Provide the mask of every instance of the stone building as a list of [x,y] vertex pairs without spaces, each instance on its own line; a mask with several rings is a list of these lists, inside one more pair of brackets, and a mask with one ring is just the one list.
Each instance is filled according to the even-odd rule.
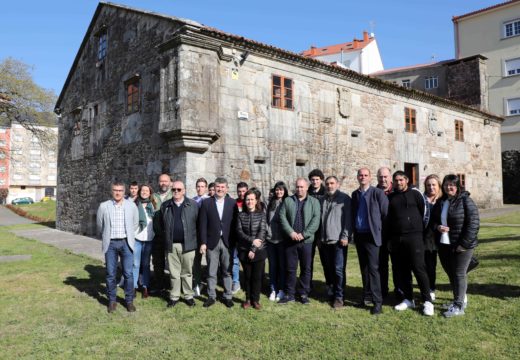
[[487,58],[481,55],[476,55],[465,58],[452,60],[446,60],[432,63],[409,66],[405,66],[371,73],[370,75],[383,80],[389,81],[404,87],[423,91],[455,101],[483,110],[488,110],[488,75],[486,62]]
[[157,175],[165,171],[186,182],[188,191],[194,190],[196,177],[204,176],[211,180],[220,175],[228,177],[232,189],[237,182],[245,181],[260,188],[265,195],[277,179],[291,183],[299,176],[305,176],[312,168],[322,168],[326,174],[336,174],[342,181],[342,188],[350,193],[356,186],[355,174],[358,167],[367,166],[374,170],[385,164],[392,169],[407,169],[417,184],[429,173],[445,174],[450,172],[464,174],[465,185],[480,206],[500,206],[502,201],[502,191],[499,130],[502,118],[428,93],[407,89],[345,69],[185,20],[100,2],[75,59],[56,106],[56,112],[60,113],[57,228],[64,230],[93,234],[97,204],[109,196],[109,182],[115,179],[156,184]]

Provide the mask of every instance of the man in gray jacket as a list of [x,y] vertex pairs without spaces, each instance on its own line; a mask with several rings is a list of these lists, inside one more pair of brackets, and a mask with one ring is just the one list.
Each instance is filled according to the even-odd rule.
[[125,186],[123,182],[116,181],[111,184],[111,189],[112,199],[101,203],[97,212],[97,226],[98,234],[102,239],[102,250],[105,255],[107,296],[109,301],[108,310],[109,314],[116,310],[116,278],[118,258],[121,259],[124,281],[124,286],[126,307],[129,312],[133,312],[136,310],[133,304],[134,294],[134,286],[132,270],[133,264],[133,252],[135,240],[135,233],[138,228],[139,221],[138,210],[135,204],[131,200],[124,199],[125,191]]
[[352,236],[351,199],[348,195],[339,190],[339,182],[336,176],[330,176],[325,179],[326,193],[320,200],[321,206],[320,249],[323,256],[323,268],[327,278],[332,280],[333,290],[333,300],[332,305],[335,310],[343,307],[343,294],[346,283],[346,278],[345,274],[349,240]]

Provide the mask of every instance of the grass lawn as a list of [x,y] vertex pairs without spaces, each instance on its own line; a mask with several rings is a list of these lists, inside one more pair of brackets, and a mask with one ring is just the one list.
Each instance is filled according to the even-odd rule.
[[506,215],[499,217],[481,220],[483,222],[495,223],[510,224],[520,224],[520,212],[513,212]]
[[[31,215],[43,220],[44,221],[53,222],[56,218],[56,201],[52,200],[42,202],[37,202],[32,204],[16,205],[12,206],[24,211],[29,215]],[[26,215],[21,214],[22,216]]]
[[[264,295],[261,299],[263,310],[243,310],[237,305],[228,311],[221,303],[204,310],[201,300],[193,310],[182,304],[167,310],[165,301],[158,298],[136,299],[137,313],[127,313],[120,304],[115,314],[107,314],[104,287],[104,267],[100,262],[84,257],[73,255],[35,241],[17,237],[8,232],[6,227],[0,227],[0,255],[31,254],[32,260],[0,263],[0,358],[19,359],[123,358],[174,359],[208,358],[227,359],[287,359],[357,358],[422,359],[505,359],[520,358],[518,332],[520,325],[520,235],[517,227],[482,228],[478,253],[481,264],[469,277],[469,304],[465,316],[451,319],[442,318],[438,307],[433,318],[422,316],[419,311],[396,312],[391,307],[393,300],[384,306],[384,313],[378,317],[371,316],[368,311],[348,306],[344,310],[334,311],[321,299],[313,298],[310,306],[298,304],[283,306],[270,303]],[[350,303],[359,300],[361,283],[356,253],[353,247],[349,250],[347,299]],[[452,298],[446,277],[439,264],[438,271],[437,305],[448,301]],[[316,291],[323,293],[321,265],[315,264]],[[235,300],[241,300],[244,295],[241,291]]]

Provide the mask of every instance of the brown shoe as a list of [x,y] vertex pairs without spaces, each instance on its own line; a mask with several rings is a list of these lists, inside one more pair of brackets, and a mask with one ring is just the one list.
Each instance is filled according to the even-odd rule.
[[333,307],[334,309],[338,309],[343,308],[344,304],[343,305],[343,300],[338,298],[334,300]]
[[130,303],[127,303],[126,307],[128,312],[135,312],[136,310],[135,306],[134,306],[133,302],[128,302]]
[[108,310],[107,308],[108,313],[112,313],[115,312],[117,305],[117,303],[115,302],[110,302],[108,306]]
[[149,294],[147,288],[143,288],[142,293],[142,298],[148,298],[149,296]]
[[253,302],[252,305],[254,309],[259,310],[262,308],[261,304],[257,302]]
[[249,309],[251,306],[251,304],[249,300],[245,301],[242,304],[242,308],[245,309]]

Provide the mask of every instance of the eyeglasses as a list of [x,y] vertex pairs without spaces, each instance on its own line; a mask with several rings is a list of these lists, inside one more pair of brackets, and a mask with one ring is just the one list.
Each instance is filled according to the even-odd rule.
[[182,192],[183,189],[179,188],[172,188],[172,192]]

